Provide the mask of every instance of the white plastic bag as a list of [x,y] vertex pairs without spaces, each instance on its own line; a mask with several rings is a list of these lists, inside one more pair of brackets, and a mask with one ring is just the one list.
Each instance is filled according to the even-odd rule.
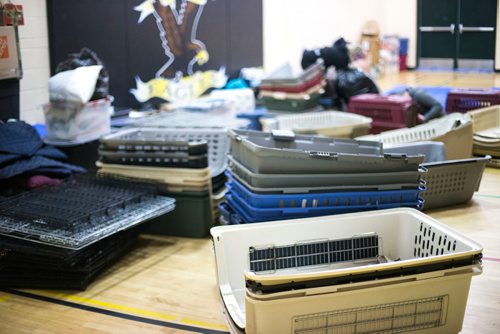
[[69,101],[83,103],[87,103],[93,95],[98,77],[102,67],[101,65],[95,65],[91,66],[84,66],[71,70],[58,73],[49,79],[49,92],[51,101]]

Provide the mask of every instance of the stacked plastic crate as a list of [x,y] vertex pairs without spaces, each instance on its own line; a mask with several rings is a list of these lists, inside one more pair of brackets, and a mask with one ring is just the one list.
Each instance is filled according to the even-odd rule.
[[287,131],[277,131],[266,133],[252,131],[232,130],[229,134],[231,142],[229,158],[229,166],[226,202],[221,204],[221,223],[226,224],[251,223],[292,218],[296,218],[397,207],[408,207],[421,208],[423,203],[419,195],[425,188],[421,178],[423,170],[419,169],[419,165],[423,160],[423,156],[415,156],[383,154],[382,145],[375,142],[335,139],[297,135]]
[[224,190],[225,177],[224,172],[226,165],[225,157],[228,143],[226,131],[222,129],[155,128],[135,128],[123,130],[105,137],[101,141],[100,158],[98,174],[107,177],[145,181],[155,184],[162,193],[176,199],[177,210],[154,221],[150,224],[149,231],[155,233],[195,237],[202,237],[207,235],[218,216],[217,202]]
[[369,117],[373,119],[372,127],[370,133],[375,134],[388,130],[415,126],[417,122],[417,115],[418,111],[410,96],[395,95],[391,96],[383,96],[375,94],[362,94],[352,97],[349,101],[348,108],[349,112]]
[[269,112],[273,113],[317,111],[321,110],[320,103],[321,96],[325,82],[324,77],[324,69],[323,62],[319,61],[298,74],[294,74],[293,70],[289,64],[285,64],[267,77],[262,80],[260,88],[260,95],[265,106]]
[[62,185],[50,186],[27,192],[0,201],[0,286],[16,288],[85,289],[97,275],[116,261],[133,247],[145,221],[173,210],[175,204],[172,198],[155,195],[148,185],[137,184],[129,185],[108,180],[97,179],[87,176],[78,176],[65,181]]
[[488,164],[492,167],[500,168],[500,105],[499,105],[468,112],[473,121],[473,151],[474,155],[492,155],[492,160]]

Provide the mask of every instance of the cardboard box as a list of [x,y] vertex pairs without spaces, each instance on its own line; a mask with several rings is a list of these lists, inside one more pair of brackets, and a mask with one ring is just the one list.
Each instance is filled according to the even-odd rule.
[[381,43],[380,39],[378,35],[374,36],[368,35],[362,35],[361,38],[360,43],[362,47],[363,50],[368,53],[368,54],[371,58],[371,64],[378,64],[380,61],[380,55]]
[[16,27],[12,26],[0,26],[0,79],[16,78],[20,78],[22,73],[19,58],[17,42],[16,35]]

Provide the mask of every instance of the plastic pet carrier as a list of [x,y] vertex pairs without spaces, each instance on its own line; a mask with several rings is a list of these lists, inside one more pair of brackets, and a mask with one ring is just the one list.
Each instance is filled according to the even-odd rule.
[[299,81],[295,84],[290,85],[282,84],[281,85],[279,81],[270,83],[272,82],[268,80],[266,85],[260,85],[260,92],[276,92],[295,93],[299,93],[307,91],[311,88],[319,85],[324,86],[324,75],[322,70],[318,70],[312,75],[307,79],[303,81]]
[[309,95],[307,95],[307,98],[298,99],[294,98],[280,98],[264,96],[262,97],[262,101],[265,107],[269,110],[277,112],[303,112],[309,109],[315,108],[320,105],[321,92]]
[[424,185],[412,189],[382,191],[356,191],[307,193],[287,194],[263,194],[253,193],[237,180],[233,178],[226,185],[226,187],[244,201],[248,205],[258,208],[296,208],[327,207],[337,205],[353,205],[357,204],[366,205],[372,205],[410,202],[418,200],[418,194],[426,189]]
[[70,249],[79,249],[104,238],[112,234],[139,224],[157,216],[173,210],[175,201],[169,197],[153,195],[148,187],[135,184],[125,184],[112,181],[80,176],[65,182],[59,186],[46,187],[23,193],[0,202],[0,234],[14,238],[18,238]]
[[471,199],[475,191],[478,191],[485,166],[492,160],[490,156],[466,159],[450,160],[446,160],[442,143],[432,142],[424,142],[420,143],[411,143],[402,145],[388,149],[386,151],[411,154],[424,154],[426,157],[426,162],[422,165],[427,171],[425,178],[427,189],[421,194],[425,201],[424,211],[425,210],[459,204],[467,202]]
[[393,209],[380,211],[246,225],[216,227],[211,230],[214,246],[219,289],[224,306],[235,325],[247,333],[395,333],[415,331],[422,333],[457,333],[461,330],[472,276],[482,273],[480,245],[419,211],[411,209]]
[[320,135],[329,137],[346,138],[350,138],[368,134],[372,122],[371,118],[359,115],[344,112],[334,111],[326,111],[322,112],[317,112],[292,115],[279,115],[274,118],[260,118],[263,131],[268,132],[272,130],[290,130],[298,134],[307,134]]
[[472,155],[472,122],[469,115],[457,113],[454,113],[438,119],[431,120],[427,123],[410,128],[401,129],[388,131],[377,135],[369,135],[355,138],[359,140],[368,140],[382,142],[385,148],[397,145],[411,142],[424,141],[439,141],[445,144],[447,159],[457,159],[470,158]]
[[270,73],[267,77],[263,78],[261,82],[261,86],[268,88],[277,86],[280,87],[286,86],[295,88],[313,80],[317,77],[319,73],[323,73],[324,68],[323,61],[320,59],[314,64],[299,73],[295,73],[289,63],[284,64],[274,71]]
[[193,128],[201,131],[208,130],[214,130],[241,129],[247,128],[250,122],[248,120],[236,118],[233,114],[224,113],[198,112],[193,112],[181,110],[174,110],[176,111],[162,112],[158,114],[134,120],[134,126],[171,129],[181,131],[186,129],[189,133]]
[[146,232],[151,234],[170,235],[197,238],[205,237],[209,234],[210,228],[214,226],[213,207],[212,198],[210,192],[202,192],[200,193],[190,193],[186,194],[172,193],[167,195],[175,199],[176,209],[173,211],[152,220],[147,226]]
[[178,133],[168,129],[140,128],[122,130],[108,135],[100,139],[102,149],[106,150],[127,151],[162,152],[184,152],[190,155],[195,155],[206,154],[208,150],[207,141],[204,139],[185,138],[176,134]]
[[105,164],[98,161],[97,165],[99,168],[97,175],[121,177],[146,181],[147,180],[152,181],[170,186],[185,187],[194,187],[199,191],[207,190],[210,185],[211,179],[210,175],[211,173],[209,168],[200,169],[172,168],[167,168],[140,166],[131,166],[116,164]]
[[[395,201],[378,202],[382,195],[372,197],[339,195],[325,206],[283,207],[259,208],[248,204],[245,200],[236,193],[231,191],[226,194],[226,202],[234,213],[238,215],[242,222],[247,223],[253,223],[277,220],[299,218],[355,212],[403,207],[422,209],[424,201],[416,196],[410,200],[404,201],[403,196],[394,196]],[[363,198],[365,202],[361,202]],[[371,202],[367,202],[368,198]]]
[[500,104],[500,90],[492,89],[462,89],[454,89],[448,93],[446,101],[446,112],[459,112],[464,113],[470,110],[488,107]]
[[[500,106],[491,107],[475,110],[468,113],[473,118],[473,129],[474,133],[473,138],[473,153],[476,155],[491,155],[494,157],[500,157]],[[492,159],[491,166],[496,167]]]
[[254,173],[238,162],[230,155],[228,155],[230,170],[233,176],[250,188],[257,189],[264,189],[259,192],[281,192],[286,193],[309,192],[316,192],[328,189],[335,189],[341,191],[341,189],[367,189],[384,190],[399,189],[408,185],[418,185],[421,180],[421,176],[426,173],[425,168],[421,167],[413,171],[370,173],[341,173],[319,174],[268,174]]
[[289,131],[280,131],[276,130],[271,133],[265,133],[253,131],[230,130],[229,135],[231,142],[230,152],[234,158],[253,172],[260,173],[352,173],[416,171],[424,156],[414,156],[382,154],[382,145],[374,142],[349,140],[345,139],[336,139],[296,135]]
[[179,151],[188,152],[190,156],[194,154],[198,156],[208,151],[208,163],[214,177],[223,173],[226,167],[226,163],[225,156],[229,149],[229,141],[225,129],[182,128],[140,128],[134,129],[124,130],[112,135],[105,137],[101,142],[105,149],[126,150],[134,150],[132,149],[147,151],[151,150],[155,151],[159,150],[164,151]]
[[208,167],[208,160],[206,154],[198,155],[190,155],[184,152],[174,152],[170,153],[160,152],[141,152],[119,151],[99,150],[100,159],[103,163],[143,166],[179,168],[204,168]]
[[352,113],[369,117],[373,119],[371,133],[378,133],[387,130],[415,126],[417,122],[417,111],[410,96],[395,95],[391,96],[383,96],[376,94],[362,94],[353,97],[349,100],[348,111]]

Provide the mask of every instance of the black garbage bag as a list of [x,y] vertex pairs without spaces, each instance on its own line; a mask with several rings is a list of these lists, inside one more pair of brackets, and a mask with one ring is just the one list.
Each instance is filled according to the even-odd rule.
[[373,80],[360,70],[352,68],[346,69],[337,69],[337,77],[335,81],[335,90],[339,98],[346,104],[352,96],[369,93],[379,94],[379,90]]
[[91,100],[94,100],[106,98],[109,94],[109,73],[106,67],[103,62],[99,59],[95,52],[88,48],[85,47],[78,53],[69,54],[68,59],[58,64],[55,73],[71,70],[84,66],[101,65],[102,69],[99,74],[94,93],[91,98]]
[[318,49],[312,50],[304,50],[302,56],[301,65],[304,70],[311,65],[315,63],[318,58],[322,58],[326,69],[331,66],[334,66],[337,70],[342,69],[346,69],[349,67],[350,61],[349,51],[347,47],[348,42],[341,38],[334,42],[333,47],[326,47]]

